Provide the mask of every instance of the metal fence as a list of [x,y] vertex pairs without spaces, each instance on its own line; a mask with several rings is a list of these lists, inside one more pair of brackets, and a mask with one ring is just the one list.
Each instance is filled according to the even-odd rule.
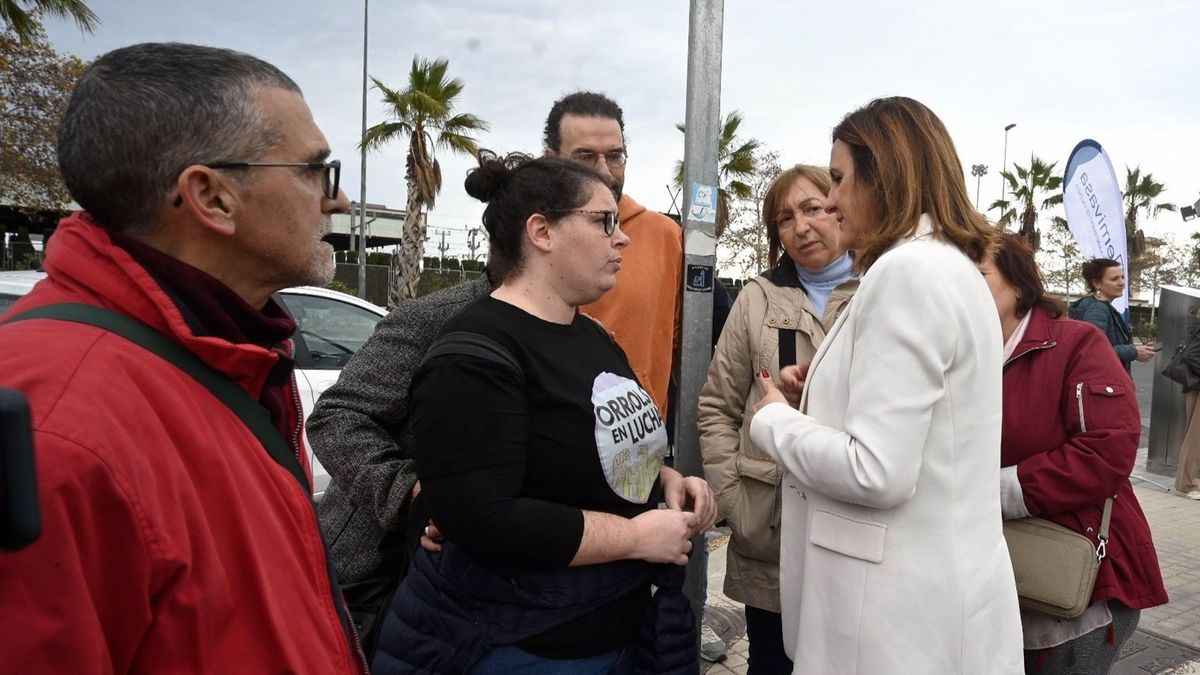
[[[416,294],[420,296],[467,281],[475,280],[482,276],[482,272],[426,266],[422,271]],[[366,300],[383,307],[387,306],[388,291],[392,276],[391,268],[386,265],[366,265]],[[337,263],[333,288],[358,296],[358,265],[354,263]]]

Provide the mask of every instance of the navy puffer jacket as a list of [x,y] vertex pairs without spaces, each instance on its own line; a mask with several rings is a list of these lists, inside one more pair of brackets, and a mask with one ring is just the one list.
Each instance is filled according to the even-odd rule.
[[383,625],[371,670],[377,675],[457,675],[467,672],[485,654],[495,647],[517,643],[593,610],[641,586],[652,584],[658,587],[642,623],[634,661],[635,673],[689,675],[698,673],[695,620],[689,602],[682,592],[685,567],[626,561],[517,575],[514,579],[496,573],[472,560],[447,541],[441,553],[434,554],[422,549],[396,595]]

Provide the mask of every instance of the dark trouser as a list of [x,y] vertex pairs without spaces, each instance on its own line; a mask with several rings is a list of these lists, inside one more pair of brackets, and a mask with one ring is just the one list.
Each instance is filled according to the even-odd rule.
[[1109,607],[1113,620],[1112,624],[1101,627],[1058,646],[1049,649],[1025,651],[1025,671],[1027,675],[1052,675],[1082,673],[1093,675],[1103,675],[1108,674],[1123,645],[1134,633],[1140,618],[1140,610],[1133,610],[1114,600],[1109,600]]
[[785,654],[782,632],[782,614],[752,607],[748,605],[745,607],[746,627],[746,634],[749,642],[748,675],[788,675],[792,672],[793,662]]

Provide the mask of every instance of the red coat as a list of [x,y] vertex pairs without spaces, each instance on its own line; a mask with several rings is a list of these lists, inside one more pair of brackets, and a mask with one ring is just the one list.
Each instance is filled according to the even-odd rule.
[[[324,547],[311,500],[291,473],[276,463],[231,411],[183,372],[122,338],[88,325],[33,319],[0,327],[0,386],[20,389],[29,397],[33,418],[42,526],[42,537],[23,551],[0,556],[0,673],[358,673],[366,667],[343,623],[343,609],[330,580]],[[126,313],[167,334],[239,384],[256,399],[281,355],[265,348],[194,335],[173,302],[150,275],[83,215],[65,219],[50,244],[46,279],[9,311],[15,313],[52,302],[85,302]]]
[[1023,339],[1005,365],[1003,429],[1001,455],[1002,466],[1016,465],[1026,507],[1033,516],[1044,517],[1096,540],[1105,499],[1115,494],[1106,557],[1099,569],[1093,600],[1114,598],[1137,610],[1168,602],[1148,524],[1128,478],[1134,466],[1141,427],[1135,389],[1103,333],[1090,324],[1067,319],[1052,319],[1044,309],[1034,308]]

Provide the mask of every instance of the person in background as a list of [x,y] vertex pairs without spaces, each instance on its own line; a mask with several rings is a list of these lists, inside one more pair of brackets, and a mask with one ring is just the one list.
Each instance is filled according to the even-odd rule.
[[738,295],[715,351],[699,401],[698,424],[706,477],[713,488],[721,518],[726,519],[732,533],[726,556],[725,596],[745,604],[750,675],[790,673],[793,665],[784,651],[779,594],[780,496],[783,471],[773,459],[751,443],[747,421],[759,399],[754,376],[763,368],[777,377],[781,368],[810,361],[839,314],[845,308],[857,287],[851,256],[843,246],[837,218],[823,209],[831,184],[827,168],[799,164],[781,173],[766,191],[763,204],[770,270],[747,282]]
[[[1200,487],[1197,483],[1197,474],[1200,470],[1200,415],[1197,415],[1197,403],[1200,399],[1200,390],[1184,387],[1186,419],[1186,430],[1180,446],[1172,491],[1175,495],[1194,500],[1200,500]],[[1181,354],[1184,364],[1200,377],[1200,338],[1190,340]]]
[[1155,352],[1150,345],[1133,345],[1131,331],[1124,318],[1112,306],[1113,300],[1123,296],[1126,282],[1121,264],[1114,259],[1098,258],[1084,263],[1082,267],[1082,276],[1089,295],[1080,298],[1069,305],[1069,318],[1090,322],[1103,332],[1116,352],[1127,373],[1131,373],[1131,363],[1135,360],[1146,363],[1153,359]]
[[[825,209],[838,216],[843,239],[863,273],[857,292],[834,326],[808,369],[799,410],[791,406],[765,369],[758,379],[764,393],[751,422],[751,442],[783,466],[780,590],[785,647],[798,673],[1014,674],[1022,672],[1020,622],[1013,571],[1003,534],[998,486],[1002,401],[999,320],[976,264],[986,257],[994,233],[967,196],[961,163],[945,126],[927,106],[906,97],[879,98],[846,116],[834,129],[830,166],[832,185]],[[795,396],[805,372],[802,366],[781,371],[780,380]]]
[[[56,152],[63,181],[82,210],[62,220],[46,258],[47,277],[9,311],[0,330],[0,386],[20,389],[30,400],[37,448],[42,537],[20,553],[0,553],[0,673],[364,673],[368,670],[329,565],[312,501],[290,338],[296,325],[270,296],[288,285],[327,285],[334,277],[331,214],[347,212],[349,201],[339,187],[340,170],[296,83],[277,68],[248,54],[198,45],[145,43],[117,49],[97,58],[78,79],[60,125]],[[104,328],[71,320],[18,319],[23,312],[61,303],[81,304],[147,330],[235,393],[264,424],[255,431],[209,388],[166,358]]]
[[[375,673],[468,672],[476,675],[535,673],[631,673],[635,657],[650,672],[695,671],[695,627],[679,588],[693,536],[710,528],[717,517],[711,491],[701,478],[686,478],[662,464],[667,448],[661,415],[618,346],[600,324],[579,310],[615,287],[629,240],[620,229],[616,199],[607,181],[591,167],[557,158],[502,159],[481,155],[480,167],[467,176],[466,192],[488,204],[483,217],[490,244],[489,267],[498,288],[445,324],[443,339],[465,335],[491,346],[492,358],[462,351],[439,352],[437,344],[412,379],[412,427],[421,491],[442,541],[437,552],[422,547],[385,620],[374,664]],[[675,613],[648,611],[676,598]],[[641,627],[646,616],[665,621],[652,630]],[[645,634],[658,636],[649,644],[634,645]],[[660,586],[651,605],[651,583]]]
[[1113,498],[1109,537],[1105,556],[1100,565],[1090,607],[1077,619],[1063,620],[1032,610],[1021,610],[1026,674],[1053,675],[1072,673],[1106,674],[1138,623],[1141,610],[1168,602],[1148,523],[1128,479],[1135,463],[1141,426],[1135,391],[1104,336],[1090,325],[1063,318],[1063,305],[1046,294],[1032,251],[1018,235],[1001,232],[992,256],[978,265],[996,303],[1004,341],[1003,420],[1000,493],[1004,519],[1035,516],[1051,520],[1097,542],[1105,500]]
[[554,103],[547,117],[544,132],[545,154],[577,162],[597,170],[616,191],[622,229],[630,240],[618,277],[620,281],[612,291],[582,306],[582,311],[600,321],[622,348],[639,380],[665,416],[668,410],[668,388],[678,339],[682,294],[682,232],[678,224],[663,214],[648,210],[623,191],[629,155],[625,144],[623,110],[612,100],[600,93],[580,91],[568,95]]
[[322,525],[328,534],[330,550],[342,584],[359,581],[380,570],[380,543],[387,533],[403,532],[417,490],[409,429],[409,381],[444,322],[493,289],[486,276],[401,303],[376,328],[371,337],[343,369],[336,383],[322,393],[307,423],[307,435],[315,453],[332,478],[319,506]]

